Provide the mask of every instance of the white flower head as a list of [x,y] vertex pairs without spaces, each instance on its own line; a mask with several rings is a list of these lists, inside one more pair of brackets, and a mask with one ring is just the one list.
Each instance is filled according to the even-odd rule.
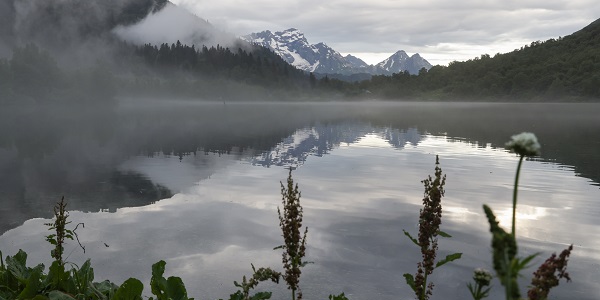
[[506,148],[507,149],[521,156],[525,156],[529,157],[536,156],[540,155],[540,149],[541,147],[534,133],[527,132],[523,132],[512,136],[510,141],[505,144]]
[[488,271],[484,269],[480,268],[478,268],[474,270],[474,274],[473,278],[477,284],[478,283],[481,286],[488,286],[490,283],[492,279],[492,274]]

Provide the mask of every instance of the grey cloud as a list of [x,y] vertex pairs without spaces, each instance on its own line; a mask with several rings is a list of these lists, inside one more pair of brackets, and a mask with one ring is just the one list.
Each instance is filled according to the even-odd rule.
[[228,30],[240,35],[265,30],[279,30],[294,27],[304,32],[311,43],[324,42],[342,53],[365,52],[393,52],[402,49],[412,52],[423,52],[430,47],[448,43],[486,47],[493,51],[499,43],[512,43],[516,47],[522,42],[550,39],[569,34],[589,24],[600,15],[600,2],[588,0],[567,2],[554,0],[548,1],[535,0],[519,1],[448,1],[438,0],[405,2],[395,1],[348,1],[342,0],[324,1],[258,1],[241,7],[238,2],[225,0],[217,2],[186,0],[180,0],[175,3],[181,3],[201,16],[227,24]]

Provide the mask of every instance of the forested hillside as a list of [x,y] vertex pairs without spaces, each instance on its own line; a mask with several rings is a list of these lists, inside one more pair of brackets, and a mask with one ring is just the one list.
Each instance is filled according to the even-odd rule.
[[408,98],[412,97],[432,99],[491,100],[587,100],[600,98],[600,18],[581,30],[563,38],[551,39],[543,42],[537,41],[506,54],[497,54],[493,57],[487,54],[464,62],[454,62],[446,66],[435,66],[428,71],[422,70],[418,77],[404,73],[391,76],[374,76],[372,80],[363,82],[361,87],[370,91],[379,97],[390,98]]

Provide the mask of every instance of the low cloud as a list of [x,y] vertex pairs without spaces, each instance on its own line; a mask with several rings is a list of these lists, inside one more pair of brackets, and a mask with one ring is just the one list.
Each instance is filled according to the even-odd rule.
[[171,44],[179,41],[184,44],[200,46],[204,45],[209,46],[213,46],[219,44],[223,46],[231,45],[237,38],[232,34],[227,33],[216,28],[205,20],[197,16],[186,10],[172,4],[168,4],[164,9],[150,15],[139,23],[129,26],[118,26],[112,31],[120,37],[137,44],[143,44],[147,43],[158,45],[165,43]]

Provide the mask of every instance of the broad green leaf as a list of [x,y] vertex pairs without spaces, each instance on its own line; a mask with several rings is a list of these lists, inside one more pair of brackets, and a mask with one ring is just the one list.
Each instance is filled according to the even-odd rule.
[[462,257],[462,253],[455,253],[453,254],[448,255],[442,260],[437,262],[436,264],[436,268],[437,268],[447,263],[461,258]]
[[438,230],[438,235],[442,237],[449,238],[453,237],[449,234],[445,232],[440,230],[439,232]]
[[26,279],[28,276],[28,271],[26,266],[27,254],[23,250],[19,250],[19,252],[12,257],[8,256],[6,257],[7,270],[18,280],[22,283],[26,285]]
[[257,293],[251,297],[250,296],[250,300],[266,300],[271,298],[272,293],[270,292],[259,292]]
[[416,292],[415,284],[414,282],[414,278],[412,274],[406,273],[402,276],[404,276],[407,284],[408,285],[410,286],[412,290]]
[[[111,282],[106,281],[102,283],[93,283],[89,284],[88,289],[89,293],[85,296],[92,299],[105,300],[112,299],[112,298],[114,294],[118,288],[117,286],[113,284],[115,286],[113,290],[110,287]],[[98,286],[106,282],[110,283],[109,284],[109,285],[108,289],[104,290],[99,289]]]
[[97,283],[93,283],[93,286],[100,292],[104,295],[109,295],[115,293],[118,288],[118,286],[111,282],[107,280]]
[[64,266],[58,261],[54,261],[50,267],[48,274],[45,279],[44,282],[45,285],[50,287],[50,289],[55,290],[66,290],[67,282],[69,280],[70,276],[69,272],[66,272]]
[[87,259],[85,263],[78,269],[73,269],[72,271],[75,282],[77,288],[77,292],[89,296],[87,290],[89,285],[90,286],[94,279],[94,274],[90,259]]
[[142,299],[143,286],[142,282],[137,279],[133,278],[129,278],[118,288],[113,297],[112,300],[135,300]]
[[43,295],[37,295],[33,298],[31,299],[33,300],[49,300],[49,298]]
[[331,300],[350,300],[344,295],[346,294],[342,293],[338,295],[332,295],[330,294],[328,299]]
[[244,296],[242,292],[241,291],[237,291],[233,294],[231,294],[229,299],[227,300],[244,300]]
[[184,284],[181,278],[179,277],[172,276],[167,279],[167,288],[166,290],[168,298],[175,300],[186,300],[188,299],[187,294],[187,292]]
[[49,293],[48,298],[51,300],[76,300],[76,299],[67,294],[64,293],[57,290],[54,290]]
[[155,277],[162,277],[164,273],[166,264],[166,262],[162,260],[152,265],[152,276]]
[[152,294],[156,295],[158,300],[165,299],[166,294],[167,281],[163,276],[165,269],[166,262],[162,260],[152,265],[152,277],[150,282],[151,290]]
[[418,241],[409,234],[411,233],[409,233],[405,230],[403,230],[404,234],[416,245],[420,247],[420,245]]
[[37,295],[40,288],[42,284],[40,279],[42,274],[43,269],[38,266],[32,270],[27,279],[25,289],[24,287],[23,291],[19,294],[18,299],[30,299]]

